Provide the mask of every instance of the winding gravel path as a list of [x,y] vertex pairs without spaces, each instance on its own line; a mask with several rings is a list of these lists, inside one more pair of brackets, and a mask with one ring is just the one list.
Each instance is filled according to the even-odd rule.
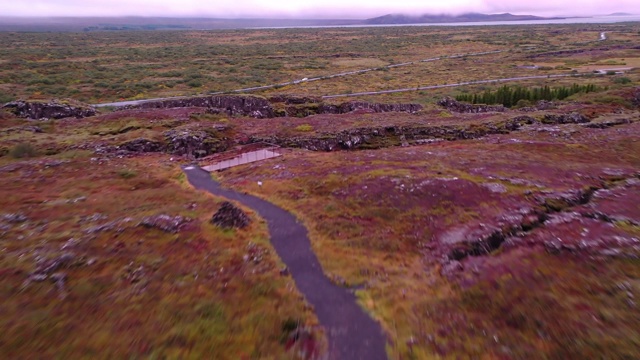
[[298,222],[292,214],[275,205],[254,196],[223,188],[211,178],[209,173],[196,166],[187,166],[183,168],[188,180],[195,188],[205,190],[215,195],[236,201],[254,210],[267,221],[272,243],[277,253],[288,268],[298,288],[314,308],[321,325],[325,328],[329,343],[329,359],[342,359],[346,360],[359,359],[374,360],[387,358],[385,350],[386,338],[379,324],[369,317],[357,303],[354,295],[346,289],[335,285],[325,276],[316,256],[312,251],[306,228]]

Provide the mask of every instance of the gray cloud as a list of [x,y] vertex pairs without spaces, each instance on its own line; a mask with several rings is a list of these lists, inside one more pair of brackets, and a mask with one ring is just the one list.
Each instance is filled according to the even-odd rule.
[[444,1],[416,0],[408,0],[392,3],[387,0],[352,0],[348,2],[341,0],[307,0],[303,2],[293,2],[281,0],[262,1],[258,0],[111,0],[23,0],[9,2],[3,5],[3,15],[14,16],[162,16],[174,17],[191,16],[234,18],[243,17],[295,17],[318,18],[362,18],[393,13],[423,14],[428,13],[444,13],[457,14],[470,11],[487,13],[508,12],[519,14],[549,15],[587,15],[604,14],[621,11],[635,13],[640,13],[640,6],[637,0],[614,0],[602,1],[588,0],[574,1],[569,3],[556,0],[540,0],[529,2],[519,2],[504,0],[450,0]]

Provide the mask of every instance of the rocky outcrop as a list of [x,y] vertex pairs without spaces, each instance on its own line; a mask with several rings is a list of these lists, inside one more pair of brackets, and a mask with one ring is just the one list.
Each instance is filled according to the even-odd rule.
[[164,214],[159,214],[157,215],[151,216],[143,218],[139,225],[148,228],[153,228],[169,233],[177,233],[183,226],[192,221],[192,219],[186,217],[180,216],[172,216]]
[[230,146],[231,142],[228,138],[220,136],[218,132],[212,130],[208,131],[203,130],[183,129],[173,129],[164,133],[165,139],[167,144],[166,151],[172,154],[179,155],[189,155],[198,158],[227,150]]
[[450,97],[446,97],[438,101],[437,104],[453,112],[462,113],[475,113],[498,112],[503,112],[507,109],[502,105],[493,105],[471,104],[460,102]]
[[40,119],[58,119],[71,117],[82,118],[96,115],[96,109],[86,104],[73,104],[65,102],[61,102],[57,100],[53,100],[49,102],[33,101],[28,101],[18,100],[3,105],[3,107],[17,116],[25,118],[37,120]]
[[243,228],[249,225],[251,220],[247,214],[239,208],[227,201],[225,201],[217,212],[212,216],[211,223],[219,227],[226,228]]
[[273,96],[268,100],[262,97],[238,95],[220,95],[215,96],[184,98],[145,102],[141,104],[125,107],[128,109],[133,108],[144,109],[190,107],[199,107],[208,108],[207,112],[218,114],[222,113],[232,116],[247,116],[257,118],[268,118],[288,116],[293,117],[304,117],[317,114],[343,114],[358,110],[378,113],[385,112],[407,112],[414,113],[422,109],[421,104],[388,104],[361,102],[348,102],[337,105],[324,104],[320,98],[312,97],[300,97],[281,95]]
[[593,123],[589,123],[585,125],[584,126],[588,128],[603,129],[609,128],[614,126],[630,124],[634,122],[629,119],[615,119],[617,120],[612,120],[608,121]]
[[150,109],[167,108],[190,107],[199,107],[208,108],[210,113],[224,113],[230,116],[249,116],[257,118],[267,118],[274,117],[274,111],[270,102],[265,98],[254,96],[228,95],[221,95],[219,96],[208,96],[184,98],[145,102],[137,105],[127,106],[126,109]]
[[350,129],[335,133],[325,133],[308,137],[287,137],[273,136],[260,138],[256,137],[249,139],[248,143],[259,142],[265,142],[275,144],[284,147],[302,148],[314,151],[326,151],[381,148],[406,144],[435,140],[450,140],[473,139],[492,134],[505,134],[518,129],[523,124],[529,121],[528,117],[517,118],[495,123],[474,124],[463,126],[448,125],[444,126],[393,126]]
[[319,113],[326,114],[343,114],[358,110],[364,110],[376,113],[391,112],[405,112],[414,113],[423,109],[422,105],[418,104],[387,104],[377,103],[359,102],[356,101],[339,104],[341,105],[319,105]]
[[269,98],[269,101],[273,103],[284,103],[290,105],[302,104],[311,103],[320,103],[323,99],[320,97],[298,96],[282,95],[276,95]]
[[284,136],[250,137],[246,143],[266,142],[284,147],[302,148],[314,151],[327,151],[383,148],[393,146],[403,146],[441,140],[458,140],[473,139],[494,134],[506,134],[519,129],[524,125],[539,124],[554,124],[589,123],[589,119],[578,113],[559,115],[546,115],[541,121],[531,116],[522,115],[503,121],[463,125],[400,126],[373,127],[349,129],[334,133],[323,133],[310,136],[302,136],[296,137]]
[[121,150],[138,153],[163,152],[167,152],[176,155],[186,155],[198,158],[227,150],[232,144],[232,140],[223,134],[228,128],[223,126],[216,128],[198,129],[186,128],[172,129],[163,133],[164,137],[164,141],[153,140],[142,138],[131,140],[119,145],[117,150]]
[[541,122],[545,124],[568,124],[583,123],[587,123],[591,121],[585,116],[579,113],[573,112],[574,113],[558,115],[554,114],[549,114],[545,115]]
[[362,102],[353,101],[335,105],[336,104],[312,103],[306,103],[290,105],[285,107],[284,111],[276,111],[276,115],[294,117],[304,117],[319,114],[344,114],[356,111],[362,111],[370,113],[401,112],[415,113],[423,109],[422,105],[418,104],[389,104]]
[[166,147],[164,143],[157,141],[147,139],[143,138],[139,138],[124,143],[119,146],[119,148],[127,151],[134,152],[144,153],[155,152],[160,152],[164,151]]

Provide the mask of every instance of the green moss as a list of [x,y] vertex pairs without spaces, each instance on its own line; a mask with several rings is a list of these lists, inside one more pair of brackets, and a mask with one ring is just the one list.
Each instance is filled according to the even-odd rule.
[[295,130],[301,132],[309,132],[314,130],[312,126],[309,124],[303,124],[296,127]]
[[123,178],[125,179],[129,179],[133,178],[137,176],[137,171],[130,169],[122,169],[118,171],[118,175]]
[[544,200],[544,206],[550,211],[557,212],[562,211],[567,208],[571,206],[566,200],[554,198],[549,198]]

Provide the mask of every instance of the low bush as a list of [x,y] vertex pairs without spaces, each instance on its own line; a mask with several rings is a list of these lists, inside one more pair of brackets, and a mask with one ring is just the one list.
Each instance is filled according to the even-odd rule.
[[118,171],[118,175],[121,177],[125,179],[129,179],[134,177],[137,176],[137,172],[133,170],[129,169],[122,169]]
[[294,129],[297,131],[304,132],[308,132],[313,131],[313,127],[309,124],[303,124],[298,126]]
[[14,147],[9,151],[9,155],[14,158],[23,158],[36,157],[37,155],[37,150],[31,144],[27,143],[20,143]]

